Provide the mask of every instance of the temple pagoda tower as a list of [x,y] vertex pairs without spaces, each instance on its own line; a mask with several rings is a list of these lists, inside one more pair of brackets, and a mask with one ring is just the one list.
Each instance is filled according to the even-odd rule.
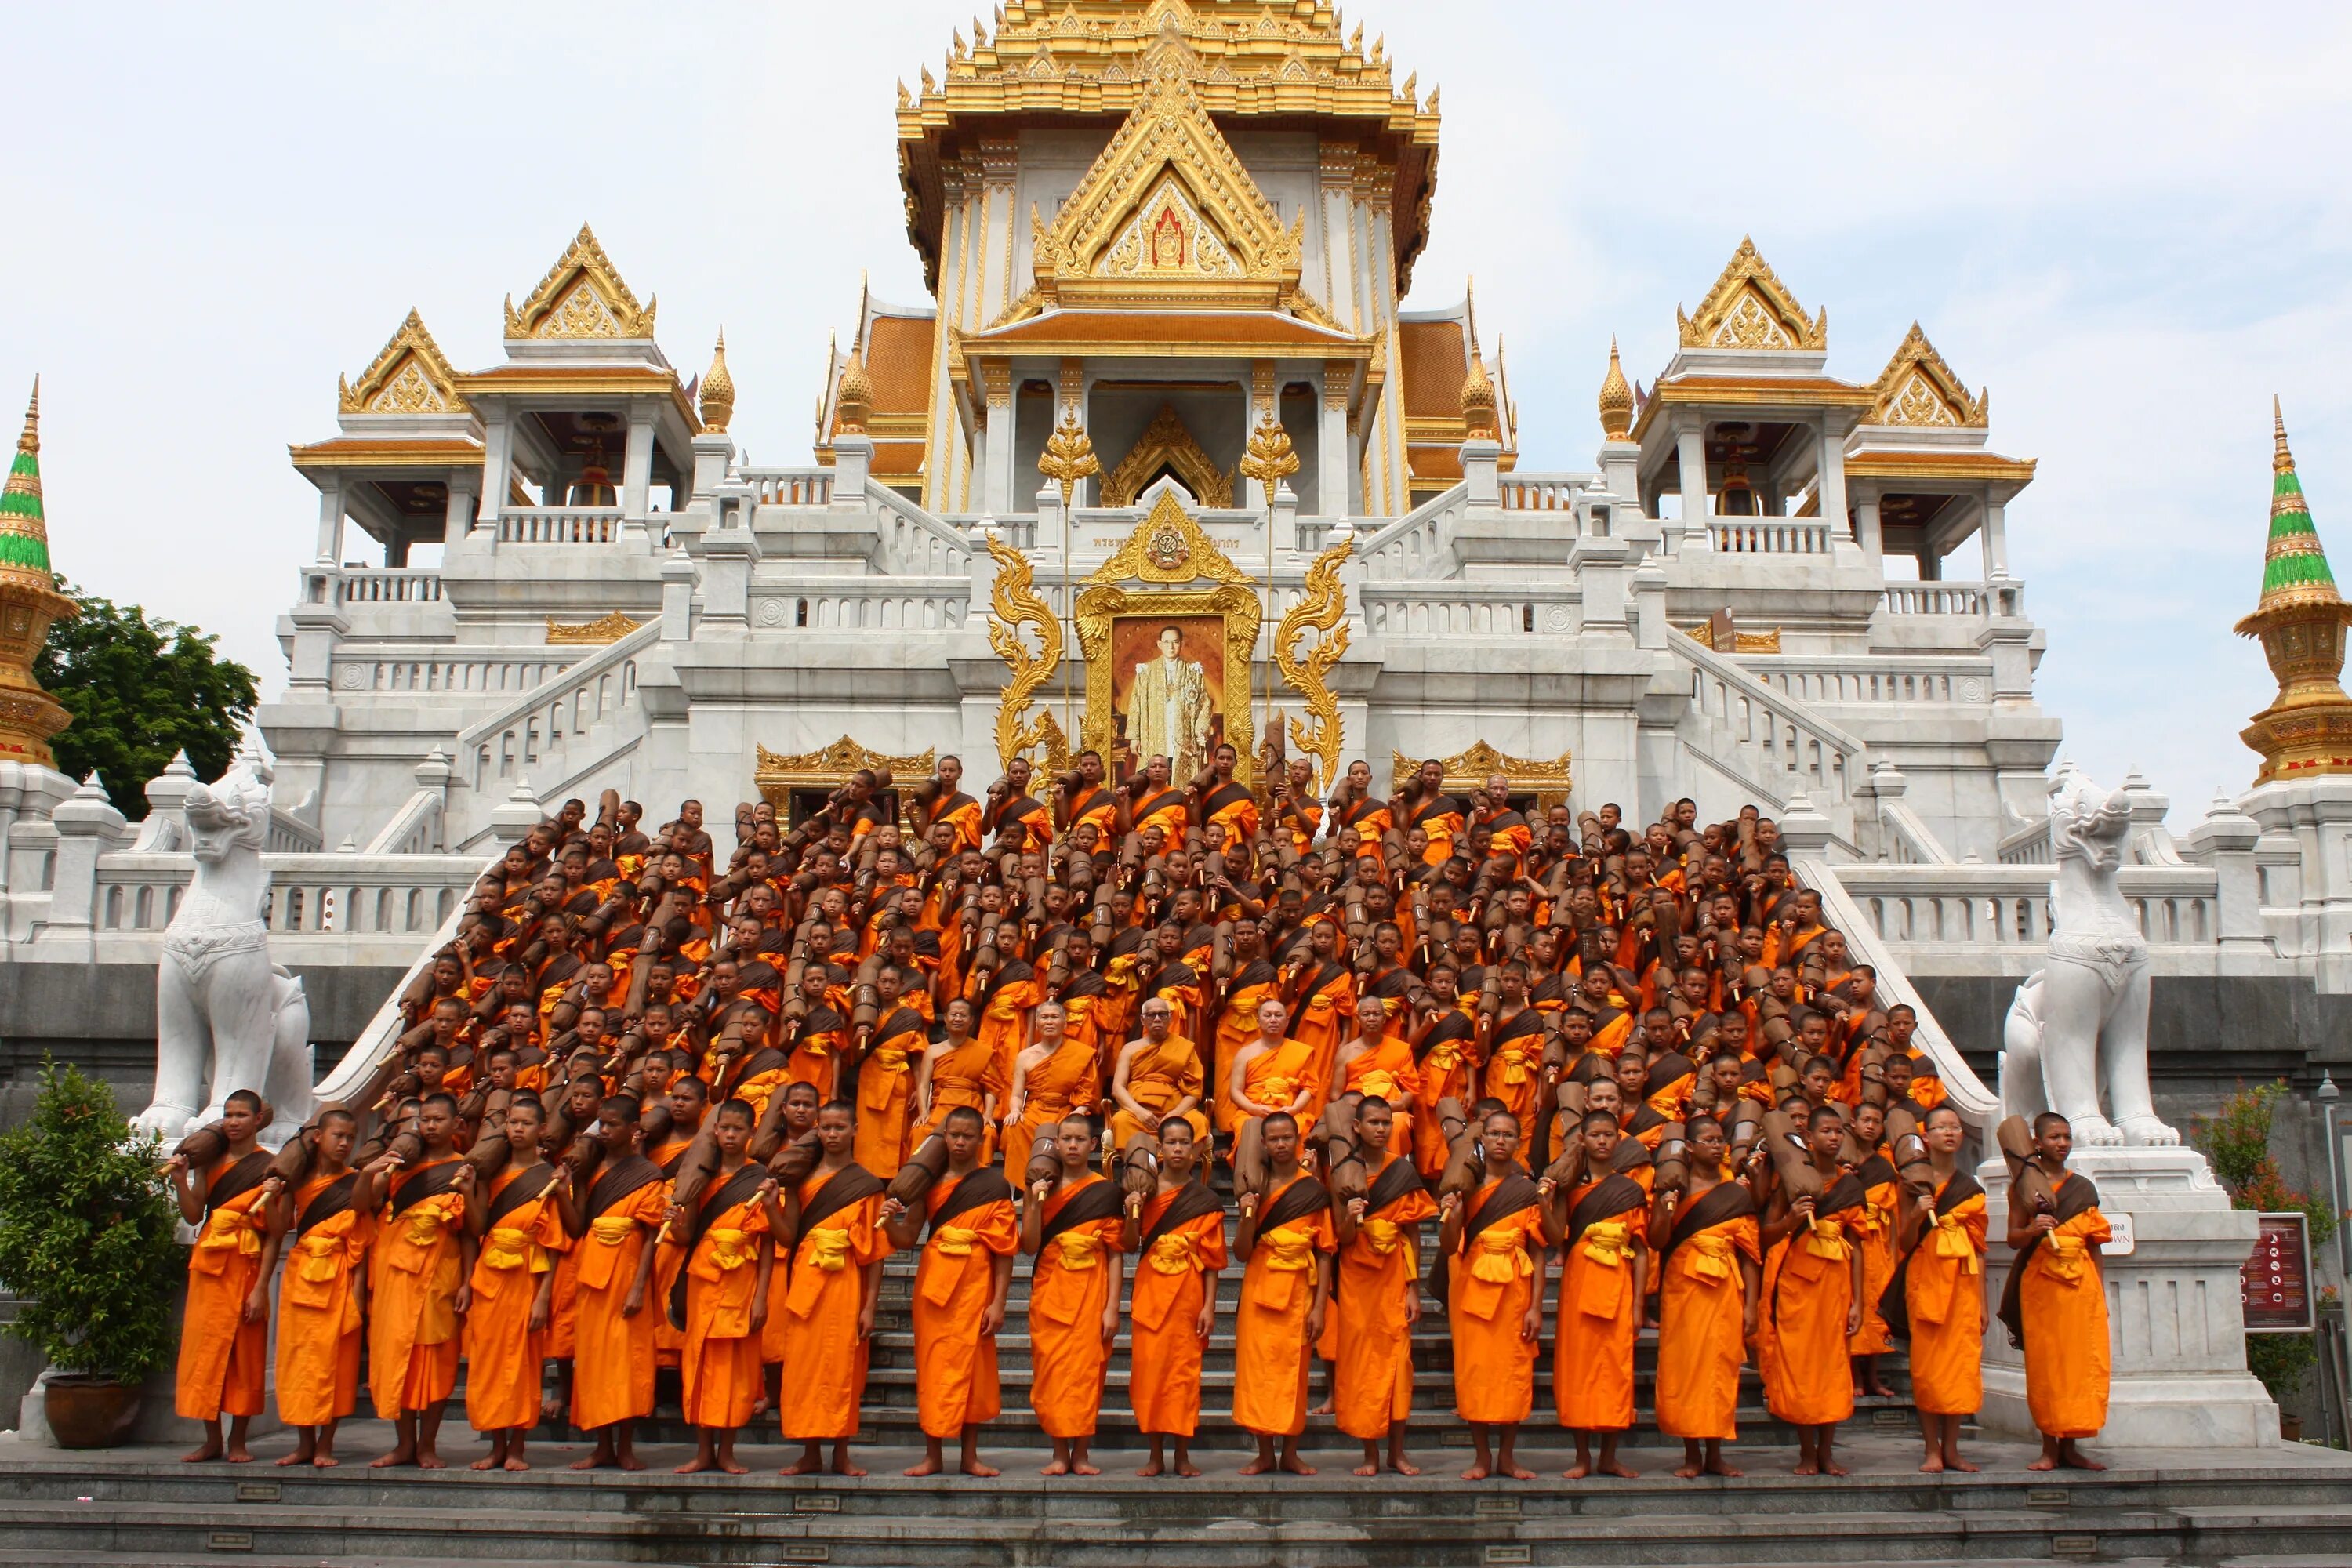
[[2238,634],[2259,637],[2280,689],[2276,698],[2241,735],[2263,759],[2256,784],[2317,775],[2352,773],[2352,702],[2339,682],[2345,658],[2345,629],[2352,613],[2337,588],[2301,488],[2282,415],[2274,400],[2273,489],[2263,588],[2257,609],[2236,625]]
[[38,460],[38,384],[37,380],[0,504],[0,760],[55,766],[48,741],[69,724],[72,716],[40,687],[32,669],[52,623],[77,614],[73,601],[58,592],[49,555]]

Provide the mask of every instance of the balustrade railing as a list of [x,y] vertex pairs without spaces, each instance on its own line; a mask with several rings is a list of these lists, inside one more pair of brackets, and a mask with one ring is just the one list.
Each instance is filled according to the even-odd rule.
[[513,507],[503,509],[499,515],[498,537],[500,542],[593,544],[613,543],[619,536],[623,513],[619,508]]
[[1887,584],[1882,599],[1887,615],[1897,616],[1980,617],[1987,614],[1988,599],[1986,586],[1980,583],[1949,582],[1926,582]]
[[[2037,949],[2046,946],[2052,928],[2052,867],[2024,863],[1990,865],[1840,865],[1836,873],[1877,936],[1898,948]],[[2153,945],[2210,949],[2220,937],[2219,885],[2215,870],[2202,867],[2126,867],[2118,872],[2119,886],[2144,937]]]
[[753,487],[757,504],[807,507],[830,505],[834,481],[833,470],[824,468],[757,468],[739,469],[739,479]]
[[474,695],[525,692],[562,672],[572,661],[566,658],[533,657],[416,658],[381,656],[371,658],[340,658],[334,662],[333,683],[338,690]]
[[1506,474],[1498,481],[1502,507],[1507,510],[1573,511],[1586,483],[1583,479],[1534,475]]
[[1950,703],[1983,704],[1991,700],[1991,661],[1972,657],[1946,659],[1925,657],[1888,659],[1874,657],[1841,662],[1802,662],[1780,656],[1762,656],[1743,659],[1742,664],[1766,684],[1801,701],[1849,704]]
[[1454,576],[1457,565],[1452,547],[1453,536],[1467,506],[1467,484],[1456,484],[1402,518],[1360,540],[1356,555],[1363,562],[1369,580],[1442,580]]
[[395,604],[439,602],[444,595],[441,572],[432,568],[394,568],[341,567],[336,587],[336,597],[339,604]]
[[660,622],[647,623],[493,711],[458,734],[455,753],[469,770],[468,783],[479,791],[492,779],[513,778],[521,769],[537,765],[542,752],[594,725],[629,702],[635,692],[638,656],[660,638]]
[[1497,584],[1467,583],[1458,580],[1422,584],[1380,583],[1367,585],[1360,606],[1368,629],[1381,635],[1498,636],[1562,635],[1574,630],[1581,592],[1573,585],[1540,588]]
[[837,583],[805,577],[795,591],[784,595],[755,589],[753,616],[761,629],[948,629],[963,624],[971,586],[969,575],[931,578],[898,576],[841,579]]
[[1832,552],[1831,532],[1827,521],[1819,519],[1788,518],[1714,518],[1708,521],[1709,540],[1716,551],[1738,553],[1822,554]]
[[[429,854],[382,855],[313,853],[265,853],[271,880],[261,914],[274,938],[338,934],[423,934],[436,930],[461,903],[483,868],[478,857]],[[193,858],[186,854],[115,853],[100,857],[97,871],[96,924],[100,932],[160,932],[169,925],[193,878]]]
[[1730,659],[1710,650],[1677,629],[1669,631],[1670,645],[1691,669],[1691,710],[1708,729],[1710,751],[1719,763],[1731,763],[1751,786],[1769,793],[1776,804],[1786,801],[1790,784],[1801,784],[1813,795],[1816,805],[1847,803],[1860,784],[1865,747],[1861,739],[1769,685]]

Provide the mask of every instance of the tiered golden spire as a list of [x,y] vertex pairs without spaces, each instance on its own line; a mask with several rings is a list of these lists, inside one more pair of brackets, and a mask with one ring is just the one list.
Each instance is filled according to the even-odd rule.
[[1607,374],[1598,395],[1598,411],[1605,439],[1612,442],[1623,441],[1628,438],[1634,413],[1634,396],[1622,369],[1617,342],[1612,334]]
[[75,604],[58,592],[50,562],[38,460],[39,386],[37,379],[4,492],[0,492],[0,760],[54,766],[48,741],[69,724],[72,716],[38,685],[32,669],[51,623],[75,616]]
[[2263,758],[2257,784],[2317,775],[2352,773],[2352,702],[2339,682],[2345,657],[2345,626],[2352,622],[2352,610],[2338,592],[2300,485],[2278,401],[2274,396],[2273,494],[2262,595],[2256,611],[2236,624],[2239,634],[2259,637],[2280,689],[2276,700],[2242,732],[2242,739]]
[[700,384],[698,395],[699,410],[705,433],[723,434],[727,431],[736,400],[736,390],[727,365],[723,330],[718,335],[713,360]]
[[839,434],[865,434],[872,411],[874,389],[858,353],[854,348],[840,375],[835,398],[835,431]]
[[1492,440],[1497,437],[1499,428],[1496,389],[1483,363],[1474,339],[1470,346],[1468,373],[1460,392],[1460,404],[1466,437]]

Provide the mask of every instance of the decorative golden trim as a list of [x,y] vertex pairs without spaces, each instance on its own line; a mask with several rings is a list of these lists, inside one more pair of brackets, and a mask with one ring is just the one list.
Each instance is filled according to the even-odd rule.
[[908,782],[929,777],[937,771],[936,748],[916,755],[892,756],[874,751],[845,735],[816,752],[786,754],[772,752],[764,746],[756,746],[754,784],[762,797],[780,811],[788,810],[793,788],[837,788],[861,769],[887,769],[901,788],[901,801],[907,798],[904,786]]
[[509,341],[530,339],[652,339],[656,304],[652,299],[641,307],[600,246],[589,226],[584,223],[570,247],[543,277],[519,311],[509,295],[505,308],[505,337]]
[[338,405],[340,413],[442,414],[468,412],[469,406],[456,386],[456,372],[425,326],[418,311],[413,309],[355,384],[339,376]]
[[[1345,733],[1337,701],[1326,680],[1329,670],[1349,647],[1345,589],[1339,579],[1339,569],[1354,550],[1352,535],[1321,552],[1306,574],[1304,596],[1283,616],[1275,638],[1276,661],[1285,679],[1304,702],[1312,723],[1294,718],[1289,721],[1290,740],[1318,763],[1316,787],[1319,793],[1334,786]],[[1303,661],[1298,658],[1298,644],[1308,628],[1323,634]]]
[[[1777,654],[1781,652],[1781,628],[1777,626],[1765,633],[1749,633],[1735,629],[1736,647],[1733,651],[1743,654]],[[1714,622],[1710,620],[1684,629],[1687,636],[1703,647],[1714,649]]]
[[1300,469],[1300,461],[1286,433],[1271,406],[1262,410],[1255,428],[1252,431],[1239,469],[1244,476],[1258,480],[1266,490],[1269,506],[1279,481]]
[[1100,464],[1087,431],[1079,424],[1076,405],[1073,403],[1066,405],[1059,425],[1049,437],[1037,461],[1040,474],[1059,485],[1065,511],[1069,508],[1076,481],[1100,472]]
[[[1007,665],[1011,678],[1002,689],[994,729],[1002,766],[1060,731],[1048,711],[1024,722],[1034,693],[1051,677],[1065,653],[1063,630],[1052,609],[1034,592],[1032,563],[1018,551],[991,532],[985,542],[997,568],[991,601],[994,615],[987,629],[992,647]],[[1030,654],[1018,628],[1024,625],[1035,627],[1040,651]]]
[[702,431],[711,434],[725,434],[735,405],[736,389],[726,361],[723,329],[717,337],[713,360],[699,386],[698,400]]
[[648,624],[632,618],[618,609],[596,619],[583,623],[564,624],[551,616],[547,618],[546,640],[549,645],[606,645],[621,639]]
[[1877,398],[1863,423],[1882,425],[1983,428],[1989,426],[1989,394],[1981,389],[1973,398],[1915,321],[1882,374],[1871,386]]
[[1682,348],[1717,348],[1823,350],[1826,346],[1826,310],[1811,318],[1758,252],[1751,238],[1746,236],[1694,316],[1676,310]]
[[[1440,760],[1444,773],[1442,787],[1450,794],[1482,787],[1488,777],[1500,773],[1514,793],[1534,793],[1540,806],[1564,803],[1572,784],[1571,753],[1564,751],[1555,762],[1519,758],[1502,753],[1482,740],[1463,752]],[[1419,772],[1421,761],[1392,751],[1392,790],[1401,790]]]
[[1109,558],[1087,581],[1091,584],[1110,584],[1130,580],[1165,585],[1186,584],[1206,579],[1228,584],[1249,585],[1255,580],[1237,567],[1172,494],[1163,491],[1158,502]]
[[1222,510],[1233,506],[1232,483],[1187,429],[1172,404],[1164,404],[1150,424],[1102,482],[1101,501],[1105,507],[1129,507],[1162,465],[1171,468],[1200,505]]
[[1076,616],[1077,635],[1086,667],[1087,700],[1080,742],[1116,767],[1111,633],[1114,621],[1127,617],[1221,616],[1224,623],[1225,658],[1222,691],[1223,742],[1236,748],[1236,780],[1254,783],[1255,729],[1250,705],[1252,657],[1261,626],[1261,603],[1240,576],[1208,589],[1139,592],[1099,581],[1096,584],[1078,595]]

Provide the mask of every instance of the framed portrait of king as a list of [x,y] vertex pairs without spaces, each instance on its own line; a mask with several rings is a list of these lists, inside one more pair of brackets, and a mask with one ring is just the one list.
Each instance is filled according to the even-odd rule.
[[1220,743],[1234,744],[1244,780],[1252,765],[1254,737],[1249,699],[1251,659],[1258,628],[1258,597],[1246,588],[1229,584],[1189,591],[1141,592],[1101,584],[1081,593],[1077,604],[1078,635],[1086,665],[1087,705],[1081,744],[1099,752],[1113,780],[1123,780],[1156,753],[1169,757],[1171,780],[1186,781],[1204,764]]

